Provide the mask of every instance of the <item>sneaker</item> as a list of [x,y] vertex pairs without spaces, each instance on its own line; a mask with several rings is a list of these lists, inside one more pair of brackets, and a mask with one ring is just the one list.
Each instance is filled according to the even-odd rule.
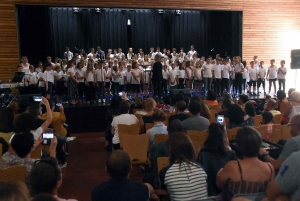
[[66,142],[68,143],[72,142],[77,138],[75,137],[66,137]]
[[98,99],[98,103],[101,103],[101,99]]
[[104,102],[102,103],[105,103],[105,99],[101,100]]
[[66,162],[62,165],[60,165],[60,168],[66,168],[67,166],[67,162]]

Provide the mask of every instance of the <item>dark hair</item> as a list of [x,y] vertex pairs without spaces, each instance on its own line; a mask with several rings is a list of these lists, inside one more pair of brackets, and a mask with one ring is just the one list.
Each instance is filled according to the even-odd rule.
[[235,140],[238,148],[241,152],[244,157],[257,157],[259,153],[259,150],[261,146],[262,141],[260,133],[255,129],[252,127],[247,126],[240,128],[237,132],[236,138]]
[[34,144],[34,137],[32,133],[28,132],[21,132],[23,133],[18,133],[14,135],[11,141],[11,145],[13,149],[16,153],[18,157],[23,158],[30,153],[32,148],[33,148]]
[[274,118],[272,113],[267,111],[266,111],[262,113],[262,123],[264,124],[273,123],[273,118]]
[[28,189],[24,182],[16,181],[9,181],[11,182],[6,182],[4,183],[0,182],[0,200],[3,201],[30,201],[30,194]]
[[14,117],[14,110],[8,107],[6,108],[4,108],[0,113],[0,132],[6,132],[4,133],[11,132],[13,132],[11,131],[13,130],[9,131],[9,127],[13,125]]
[[184,129],[184,127],[181,121],[177,119],[175,119],[169,123],[167,129],[169,135],[176,132],[185,132]]
[[229,109],[232,104],[231,100],[227,99],[224,99],[223,102],[223,106],[227,109]]
[[16,132],[30,132],[32,129],[34,124],[35,118],[34,116],[28,113],[24,113],[20,115],[17,118],[15,123],[16,127]]
[[224,141],[224,136],[226,136],[226,131],[224,126],[218,123],[213,123],[208,127],[209,133],[208,137],[206,140],[204,144],[204,146],[202,150],[207,151],[213,153],[217,153],[223,155],[225,155],[227,151],[226,145]]
[[207,93],[207,100],[216,100],[216,93],[213,91],[209,90]]
[[123,100],[122,100],[119,105],[119,110],[121,114],[127,114],[129,112],[130,106],[130,105],[127,101]]
[[186,102],[182,100],[178,101],[176,105],[179,112],[180,111],[185,111],[187,107],[186,104]]
[[55,199],[51,194],[45,194],[43,193],[37,196],[33,199],[31,200],[34,201],[57,201],[56,197]]
[[2,144],[2,155],[8,151],[9,147],[9,145],[4,138],[0,137],[0,144]]
[[282,101],[285,97],[286,99],[286,93],[282,90],[278,90],[277,93],[277,97],[279,101]]
[[201,106],[199,101],[194,100],[190,102],[189,107],[188,107],[190,112],[192,113],[190,114],[196,115],[200,113],[201,111]]
[[113,152],[112,153],[109,157],[108,157],[106,165],[107,167],[107,171],[110,175],[112,179],[123,179],[127,177],[131,166],[130,159],[129,155],[125,152],[121,150],[117,150]]
[[[52,64],[50,63],[45,63],[43,66],[45,70],[46,68],[51,66],[52,68]],[[50,56],[50,58],[51,58],[51,57]],[[48,58],[47,57],[47,59],[48,59]]]
[[33,106],[29,106],[27,109],[27,112],[36,118],[38,118],[39,114],[40,116],[41,109],[39,105],[31,105]]
[[201,102],[202,100],[200,96],[194,95],[196,96],[191,97],[190,101],[196,100],[197,101]]
[[181,132],[174,132],[176,133],[172,133],[172,135],[169,135],[169,159],[171,164],[175,163],[175,161],[179,163],[185,162],[189,164],[190,160],[193,160],[195,155],[195,152],[194,147],[190,139],[185,133]]
[[190,102],[190,98],[188,97],[184,97],[184,99],[183,99],[186,103],[187,106],[189,106]]
[[43,193],[47,193],[52,194],[57,185],[57,182],[61,180],[61,172],[56,159],[51,157],[49,157],[38,161],[38,162],[32,169],[30,173],[30,183],[32,191],[35,196],[40,194]]
[[[154,95],[153,98],[155,100],[156,104],[159,104],[159,97],[156,95]],[[148,97],[147,101],[149,99]]]
[[119,96],[113,96],[111,100],[110,107],[113,109],[118,109],[119,107],[119,105],[122,100],[123,99]]
[[169,105],[171,104],[171,97],[169,96],[164,96],[163,99],[164,104]]
[[248,102],[249,98],[248,99],[248,95],[242,94],[239,96],[239,99],[243,101],[243,103],[244,103]]
[[228,110],[228,114],[229,122],[232,123],[236,123],[234,124],[239,125],[244,122],[244,116],[246,115],[245,113],[240,106],[236,104],[232,104]]
[[250,102],[247,102],[245,105],[245,113],[250,116],[253,117],[256,115],[255,109],[254,105]]
[[158,109],[154,109],[153,112],[152,117],[154,122],[155,121],[159,121],[164,122],[166,119],[166,115],[162,110]]

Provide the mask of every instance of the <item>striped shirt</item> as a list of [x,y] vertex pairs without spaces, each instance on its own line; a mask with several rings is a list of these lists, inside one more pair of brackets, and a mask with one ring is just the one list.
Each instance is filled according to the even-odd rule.
[[163,190],[166,187],[172,201],[181,201],[198,200],[207,198],[207,185],[206,181],[207,179],[207,175],[201,165],[195,162],[190,161],[190,165],[184,162],[182,163],[175,163],[165,168],[160,171],[160,177]]

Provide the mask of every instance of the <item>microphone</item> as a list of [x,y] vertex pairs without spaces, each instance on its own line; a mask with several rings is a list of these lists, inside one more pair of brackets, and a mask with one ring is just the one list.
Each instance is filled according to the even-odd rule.
[[78,51],[77,47],[73,47],[77,50]]
[[212,48],[211,51],[212,53],[214,50],[214,48]]

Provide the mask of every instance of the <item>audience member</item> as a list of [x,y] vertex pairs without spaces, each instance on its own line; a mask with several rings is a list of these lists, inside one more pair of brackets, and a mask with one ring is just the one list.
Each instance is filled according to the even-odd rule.
[[242,107],[244,108],[246,103],[249,101],[248,95],[244,94],[241,94],[239,97],[238,104]]
[[0,138],[0,144],[2,145],[2,149],[1,152],[2,150],[2,155],[6,153],[9,149],[9,145],[5,139],[1,137]]
[[140,120],[140,123],[143,130],[142,129],[142,133],[146,132],[145,124],[148,123],[154,123],[152,116],[153,112],[153,111],[156,107],[157,105],[156,101],[152,98],[148,98],[145,103],[145,110],[147,113],[145,116],[144,114]]
[[217,99],[216,99],[217,97],[215,92],[210,90],[210,91],[207,92],[207,96],[205,101],[204,99],[203,102],[209,106],[214,106],[219,105]]
[[133,111],[133,109],[138,109],[142,110],[143,108],[143,101],[141,97],[135,97],[134,102],[135,103],[131,105],[130,112],[131,114],[135,114],[131,111]]
[[13,181],[15,182],[0,183],[0,200],[3,201],[30,201],[30,195],[29,191],[27,187],[24,183],[17,181]]
[[291,107],[287,109],[289,109],[289,115],[290,121],[292,117],[298,114],[300,114],[300,92],[294,91],[293,91],[291,95],[292,95],[291,102],[290,101]]
[[248,102],[245,104],[245,111],[246,115],[251,116],[249,117],[253,117],[257,115],[256,114],[255,108],[253,104],[254,103]]
[[117,201],[147,201],[150,197],[153,198],[157,196],[153,193],[153,189],[151,185],[147,183],[143,184],[139,183],[129,180],[129,176],[132,170],[132,167],[130,161],[129,155],[121,150],[113,151],[112,154],[108,157],[105,170],[107,171],[111,178],[109,181],[101,183],[94,188],[92,192],[92,201],[100,201],[104,200]]
[[229,114],[228,115],[228,110],[232,104],[232,101],[228,100],[230,99],[225,99],[223,102],[222,106],[223,110],[222,110],[217,114],[219,115],[223,115],[223,116],[228,118]]
[[209,125],[209,123],[208,119],[204,118],[205,117],[200,116],[201,108],[200,102],[195,100],[192,100],[189,106],[189,111],[191,112],[192,116],[182,122],[183,125],[185,130],[190,130],[201,131],[207,129]]
[[288,91],[288,98],[291,102],[292,96],[292,92],[297,90],[294,88],[290,88]]
[[134,115],[147,115],[147,111],[145,109],[146,104],[146,100],[142,100],[142,110],[139,110],[134,113]]
[[197,162],[203,165],[206,171],[208,178],[207,177],[208,189],[208,196],[215,196],[221,193],[220,189],[216,185],[216,177],[219,170],[225,166],[227,162],[237,159],[235,152],[230,149],[227,134],[224,126],[217,123],[213,123],[208,127],[209,135],[207,139],[204,144],[203,148],[201,149],[197,159]]
[[[153,99],[156,103],[156,108],[162,108],[163,104],[160,103],[160,99],[156,94],[155,96],[154,94]],[[147,101],[149,99],[148,97]]]
[[207,175],[201,165],[195,162],[194,163],[195,152],[194,147],[191,141],[188,136],[184,133],[180,132],[176,132],[169,136],[169,140],[170,152],[169,154],[170,166],[166,167],[161,170],[159,174],[161,182],[161,188],[167,190],[169,194],[171,200],[183,200],[187,201],[192,200],[198,200],[207,198],[207,182],[206,184]]
[[[243,159],[235,161],[231,161],[226,164],[224,168],[220,169],[217,175],[217,186],[223,190],[221,196],[223,201],[231,200],[235,195],[240,194],[249,194],[254,193],[265,192],[267,186],[269,182],[273,180],[275,173],[273,166],[269,163],[263,162],[258,159],[258,156],[262,141],[261,137],[258,131],[251,127],[246,126],[238,130],[236,137],[236,144],[242,155]],[[251,189],[246,187],[251,186]]]
[[14,110],[10,108],[7,107],[7,108],[2,109],[0,113],[0,132],[5,133],[15,132],[14,117]]
[[210,106],[208,106],[204,103],[201,101],[200,104],[201,110],[200,115],[205,118],[209,120],[212,116],[214,114],[211,114],[209,107]]
[[276,101],[274,99],[270,99],[267,103],[265,111],[268,111],[272,113],[273,115],[274,116],[280,114],[281,114],[280,111],[275,110],[277,105]]
[[138,123],[139,121],[136,117],[135,115],[129,114],[130,105],[129,104],[126,100],[122,100],[119,106],[120,115],[113,118],[111,125],[112,126],[111,131],[112,135],[113,133],[112,144],[114,149],[120,149],[120,144],[118,130],[118,124],[122,124],[129,125]]
[[49,194],[41,194],[32,199],[32,201],[56,201],[58,200],[51,195]]
[[30,184],[32,192],[34,197],[39,195],[42,194],[49,194],[53,196],[58,201],[77,201],[73,199],[67,199],[69,200],[63,199],[58,197],[58,190],[62,184],[62,175],[61,170],[55,158],[50,157],[37,161],[36,162],[30,173]]
[[228,115],[229,113],[228,119],[229,117],[229,122],[228,129],[231,129],[237,127],[249,126],[253,126],[254,124],[253,118],[247,115],[246,115],[242,108],[238,105],[237,104],[232,104],[228,110]]
[[150,149],[155,143],[155,135],[158,134],[168,134],[167,127],[168,126],[165,126],[164,122],[166,119],[166,114],[162,111],[158,109],[154,109],[152,116],[154,123],[154,127],[150,128],[152,129],[147,130],[146,134],[149,134],[150,136]]
[[178,101],[176,104],[177,110],[177,114],[173,115],[172,114],[169,118],[169,125],[173,120],[177,119],[181,121],[183,121],[191,116],[189,116],[189,115],[185,113],[185,111],[187,108],[186,102],[182,100]]
[[173,113],[175,111],[173,107],[171,105],[170,107],[171,101],[171,97],[169,96],[164,96],[163,99],[163,105],[161,109],[167,114],[168,113]]
[[282,151],[279,156],[276,160],[270,157],[267,152],[266,149],[262,148],[260,150],[260,155],[262,155],[265,161],[266,161],[272,164],[276,171],[277,170],[278,170],[283,162],[289,157],[292,153],[300,150],[300,113],[292,118],[290,123],[289,126],[291,126],[291,135],[292,137],[288,140],[286,142],[284,146]]

